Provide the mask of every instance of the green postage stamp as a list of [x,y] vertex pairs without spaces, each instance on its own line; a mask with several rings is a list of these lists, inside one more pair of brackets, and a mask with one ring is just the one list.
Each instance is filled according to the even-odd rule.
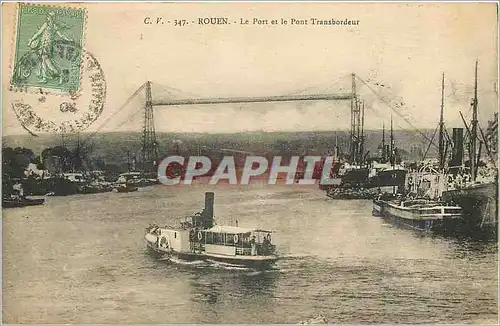
[[32,88],[49,92],[76,93],[80,91],[80,85],[82,69],[83,39],[85,27],[86,11],[82,8],[52,6],[20,3],[18,12],[16,40],[14,58],[14,67],[10,86],[26,90]]

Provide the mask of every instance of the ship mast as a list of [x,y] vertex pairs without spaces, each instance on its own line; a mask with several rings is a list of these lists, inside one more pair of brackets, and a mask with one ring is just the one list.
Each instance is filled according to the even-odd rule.
[[338,143],[338,136],[336,131],[335,133],[335,140],[334,157],[334,161],[337,162],[339,158],[339,153],[338,155],[339,150]]
[[382,144],[382,163],[385,163],[386,161],[386,153],[385,136],[385,124],[383,121],[383,127]]
[[393,123],[392,114],[391,115],[391,121],[390,138],[390,162],[394,170],[395,161],[394,144],[393,126]]
[[443,72],[442,79],[441,101],[440,121],[439,124],[439,165],[440,171],[444,169],[445,160],[444,147],[444,74]]
[[128,149],[126,149],[127,157],[127,162],[128,172],[131,172],[131,168],[130,155],[130,150]]
[[363,99],[362,106],[361,125],[361,137],[360,154],[361,162],[364,163],[364,138],[365,140],[364,133],[364,123],[365,105],[364,101]]
[[352,164],[357,164],[357,157],[359,149],[359,110],[358,101],[356,93],[356,75],[353,73],[351,76],[351,82],[352,84],[350,110],[351,108],[351,119],[350,142],[350,158]]
[[[392,168],[393,172],[395,169],[395,164],[394,141],[393,128],[393,124],[392,113],[391,115],[391,120],[390,139],[390,161]],[[397,193],[396,192],[396,189],[394,185],[393,186],[393,194]]]
[[477,115],[477,108],[478,104],[477,93],[477,76],[478,62],[476,59],[475,72],[475,79],[474,98],[472,102],[473,111],[473,115],[471,127],[471,148],[469,156],[470,156],[471,180],[475,182],[476,176],[476,150],[477,128],[477,122],[478,124]]
[[356,101],[357,122],[356,120],[357,128],[356,134],[357,132],[356,141],[357,139],[356,146],[356,157],[355,164],[361,166],[361,154],[360,156],[361,150],[361,136],[360,129],[361,121],[360,110],[361,104],[359,100]]

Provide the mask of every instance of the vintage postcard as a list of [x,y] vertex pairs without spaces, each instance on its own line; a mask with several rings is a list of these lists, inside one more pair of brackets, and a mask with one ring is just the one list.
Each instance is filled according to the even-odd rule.
[[190,3],[41,3],[2,3],[2,309],[3,323],[13,324],[498,324],[498,3],[337,2],[297,3],[246,2]]

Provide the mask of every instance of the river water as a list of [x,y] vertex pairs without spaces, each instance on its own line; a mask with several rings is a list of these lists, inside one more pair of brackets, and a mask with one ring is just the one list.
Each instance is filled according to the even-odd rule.
[[[317,187],[293,186],[220,186],[194,185],[177,187],[159,186],[143,188],[133,193],[110,193],[48,198],[43,206],[3,210],[3,322],[8,323],[297,323],[323,314],[332,323],[494,323],[497,319],[498,260],[496,243],[478,243],[446,238],[424,236],[413,231],[400,229],[371,215],[371,200],[335,201],[328,198]],[[233,225],[237,218],[241,227],[260,227],[277,231],[274,241],[285,255],[274,270],[263,272],[225,268],[201,263],[179,264],[158,260],[145,251],[143,239],[144,230],[151,222],[174,225],[181,217],[203,210],[205,190],[215,191],[215,211],[217,223]]]

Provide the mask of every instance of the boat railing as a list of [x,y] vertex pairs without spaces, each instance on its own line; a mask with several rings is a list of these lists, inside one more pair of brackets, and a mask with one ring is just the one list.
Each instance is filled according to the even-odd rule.
[[204,243],[196,242],[190,242],[191,251],[196,252],[204,252],[205,250],[205,245]]
[[441,208],[437,208],[425,207],[426,208],[421,208],[417,210],[420,214],[442,214],[443,212]]
[[270,243],[265,244],[263,243],[257,245],[257,254],[265,256],[274,254],[276,250],[276,246]]
[[456,208],[441,206],[434,206],[432,207],[422,207],[413,209],[414,213],[425,214],[458,214],[462,213],[460,208]]
[[271,255],[275,254],[276,250],[276,246],[272,244],[257,244],[255,248],[255,252],[253,252],[251,247],[242,246],[238,246],[234,249],[236,249],[236,255],[242,255],[246,256],[257,255],[262,255],[264,256]]
[[237,247],[236,248],[236,255],[243,255],[248,256],[252,255],[252,250],[251,248]]

